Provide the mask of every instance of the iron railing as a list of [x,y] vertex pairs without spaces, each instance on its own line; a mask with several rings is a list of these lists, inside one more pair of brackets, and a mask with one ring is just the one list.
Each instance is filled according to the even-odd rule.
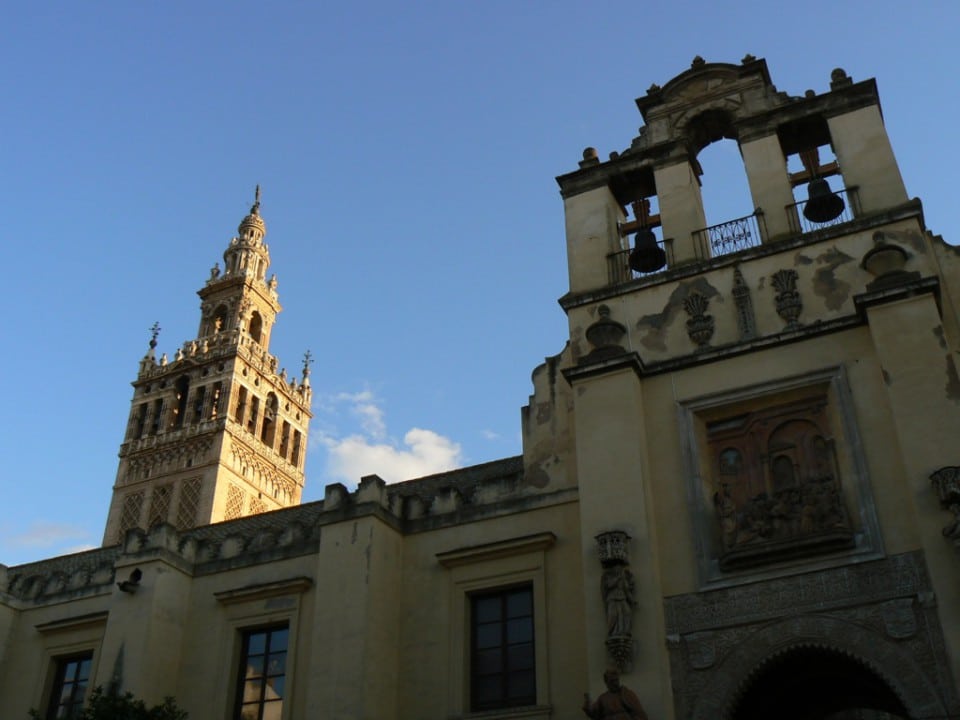
[[861,214],[859,201],[858,188],[854,187],[837,189],[836,193],[845,199],[844,208],[838,217],[828,221],[820,223],[813,222],[803,215],[803,211],[808,201],[801,201],[785,206],[791,234],[804,234],[849,222]]
[[762,211],[758,210],[753,214],[692,232],[698,256],[703,259],[717,257],[744,250],[760,245],[766,232]]
[[666,265],[658,270],[648,273],[639,273],[631,269],[629,265],[629,258],[632,248],[627,248],[607,255],[608,269],[608,280],[610,285],[621,284],[637,278],[650,276],[664,272],[672,266],[674,262],[672,239],[661,240],[657,239],[657,245],[664,250],[666,257]]

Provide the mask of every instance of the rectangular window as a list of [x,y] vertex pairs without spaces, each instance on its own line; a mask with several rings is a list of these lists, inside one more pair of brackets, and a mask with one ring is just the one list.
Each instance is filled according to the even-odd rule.
[[533,601],[532,586],[526,585],[494,591],[475,594],[470,597],[471,657],[470,673],[471,685],[471,709],[475,711],[536,704]]
[[47,714],[47,720],[69,720],[75,718],[79,718],[82,711],[90,676],[92,660],[92,651],[81,654],[57,659],[55,680],[51,692],[49,708]]
[[247,631],[243,633],[243,645],[239,672],[236,711],[234,715],[235,720],[281,720],[285,690],[286,664],[289,629],[286,625]]

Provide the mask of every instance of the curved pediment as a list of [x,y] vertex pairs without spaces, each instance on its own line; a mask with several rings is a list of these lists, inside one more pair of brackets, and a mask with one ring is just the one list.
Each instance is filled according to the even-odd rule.
[[[647,123],[666,115],[675,118],[679,116],[692,117],[707,109],[723,107],[727,110],[733,110],[747,105],[746,96],[751,96],[749,112],[767,109],[778,103],[776,89],[771,82],[765,61],[747,56],[741,65],[726,63],[708,63],[699,57],[695,58],[690,68],[672,79],[662,87],[652,86],[645,97],[637,99],[637,104]],[[737,117],[743,113],[736,112]]]

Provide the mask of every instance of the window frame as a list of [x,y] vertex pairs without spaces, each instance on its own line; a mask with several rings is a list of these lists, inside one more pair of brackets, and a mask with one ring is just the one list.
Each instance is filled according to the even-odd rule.
[[[82,711],[87,699],[94,673],[94,654],[93,649],[53,657],[53,673],[49,690],[46,694],[47,699],[45,716],[45,720],[67,720],[78,717],[78,713]],[[84,683],[83,692],[78,699],[75,694],[75,689],[71,693],[69,702],[66,706],[62,703],[64,687],[69,684],[76,686],[82,681],[78,676],[84,662],[88,663],[86,677],[82,679]],[[67,681],[67,671],[72,663],[77,663],[77,668],[71,680]],[[66,715],[61,716],[59,712],[64,707],[68,708]]]
[[240,587],[219,589],[212,593],[223,614],[224,623],[220,628],[219,657],[229,658],[229,662],[221,665],[206,707],[198,706],[198,715],[233,720],[237,717],[237,699],[243,687],[238,683],[242,659],[244,632],[286,625],[289,630],[285,676],[284,700],[280,718],[287,720],[303,710],[304,695],[303,688],[297,689],[297,675],[299,655],[298,633],[304,595],[313,587],[313,580],[304,576],[296,576],[281,580]]
[[[549,705],[550,691],[547,637],[546,551],[556,543],[556,537],[551,531],[439,553],[436,557],[440,564],[449,570],[450,628],[461,630],[449,632],[449,656],[448,708],[450,717],[472,717],[495,718],[521,717],[533,719],[548,718],[551,712]],[[476,711],[471,709],[471,596],[524,585],[530,586],[532,593],[535,688],[536,704]]]
[[[533,584],[528,582],[522,584],[477,591],[468,594],[470,605],[470,639],[469,666],[470,712],[480,712],[536,705],[536,633],[533,600]],[[534,683],[532,694],[525,695],[511,700],[509,688],[511,676],[532,670]],[[484,702],[479,696],[479,683],[484,677],[499,676],[502,682],[497,700]],[[527,644],[531,645],[531,668],[510,667],[510,648]],[[528,619],[530,634],[529,641],[511,643],[509,638],[511,621]],[[478,617],[478,606],[483,600],[497,599],[499,605],[497,619],[482,623]],[[498,650],[499,664],[502,669],[497,672],[480,672],[478,666],[481,653]],[[481,626],[495,624],[499,625],[497,644],[482,648],[478,647]],[[521,615],[510,616],[510,598],[518,595],[524,591],[528,598],[528,613]]]
[[[285,621],[264,626],[244,628],[240,631],[241,639],[239,658],[236,664],[236,687],[232,717],[236,720],[244,720],[243,714],[245,707],[253,704],[244,700],[247,678],[246,668],[251,657],[264,657],[263,672],[259,677],[262,681],[259,693],[259,698],[256,702],[257,716],[251,720],[263,720],[266,704],[277,701],[264,698],[270,679],[282,677],[284,690],[280,698],[280,713],[283,717],[284,706],[289,704],[287,691],[289,674],[287,670],[291,647],[290,623]],[[284,654],[283,674],[269,674],[267,664],[271,655],[280,653]],[[249,651],[251,638],[259,634],[266,634],[263,652],[251,655]],[[281,630],[286,632],[283,651],[271,651],[271,639],[273,634]]]

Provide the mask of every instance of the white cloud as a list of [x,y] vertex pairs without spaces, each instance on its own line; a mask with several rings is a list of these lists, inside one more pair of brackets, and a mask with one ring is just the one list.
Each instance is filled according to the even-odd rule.
[[323,430],[313,433],[311,439],[326,450],[326,476],[331,481],[339,481],[352,486],[364,475],[376,474],[390,483],[454,469],[462,465],[461,446],[449,438],[429,429],[413,428],[406,432],[401,443],[388,435],[384,412],[378,399],[372,391],[366,390],[358,393],[341,393],[331,397],[327,406],[332,414],[338,414],[338,408],[346,405],[347,414],[359,422],[360,431],[341,434],[335,429],[338,423],[326,422]]
[[494,431],[487,429],[481,430],[481,435],[487,440],[491,441],[500,439],[501,435]]
[[77,541],[86,539],[87,533],[85,529],[66,524],[36,522],[24,532],[9,537],[7,541],[12,546],[46,548],[68,541]]
[[340,439],[327,437],[323,441],[327,448],[327,473],[334,479],[353,485],[364,475],[376,474],[388,482],[395,482],[454,469],[461,465],[461,448],[459,444],[431,430],[413,428],[404,435],[402,448],[388,442],[377,442],[368,437],[353,435]]

